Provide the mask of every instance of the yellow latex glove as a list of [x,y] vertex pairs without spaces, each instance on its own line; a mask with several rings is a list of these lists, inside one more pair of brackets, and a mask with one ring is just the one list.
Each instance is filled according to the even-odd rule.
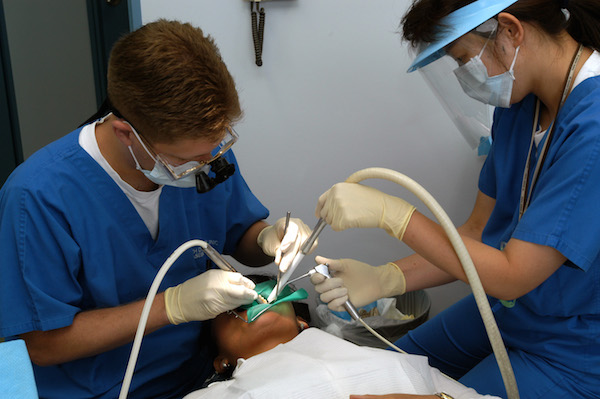
[[[301,219],[295,218],[290,218],[286,234],[283,236],[285,225],[285,218],[280,218],[274,225],[264,228],[259,234],[257,238],[257,242],[265,254],[275,257],[275,263],[279,265],[279,269],[282,273],[286,272],[300,248],[312,231]],[[315,242],[308,253],[312,252],[317,246],[317,242]]]
[[228,310],[234,309],[242,305],[250,303],[257,298],[257,294],[254,290],[255,285],[252,281],[238,273],[214,269],[205,272],[165,291],[165,302],[168,319],[173,325],[193,321],[201,321],[211,319]]
[[317,255],[315,261],[319,264],[324,263],[329,265],[330,274],[334,277],[328,279],[319,273],[312,274],[310,278],[320,296],[321,301],[327,304],[330,309],[336,311],[344,311],[343,304],[348,298],[355,307],[365,306],[379,299],[404,294],[406,289],[406,281],[403,273],[397,265],[391,262],[380,266],[374,266],[352,259],[328,259]]
[[316,212],[317,217],[322,217],[336,231],[344,230],[350,228],[383,228],[392,236],[402,240],[406,228],[415,209],[412,205],[400,198],[388,195],[376,189],[356,183],[337,183],[319,197]]

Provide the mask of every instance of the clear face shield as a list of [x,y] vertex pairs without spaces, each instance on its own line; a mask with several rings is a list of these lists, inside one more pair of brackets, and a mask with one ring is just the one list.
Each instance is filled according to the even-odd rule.
[[[485,155],[489,149],[491,129],[494,107],[486,103],[480,98],[469,93],[464,80],[457,79],[459,70],[464,71],[465,65],[475,57],[485,59],[490,56],[497,25],[496,19],[491,19],[439,50],[439,58],[428,64],[418,69],[467,143],[473,149],[478,149],[479,155]],[[486,77],[476,77],[476,80],[485,80]]]
[[[450,13],[439,22],[436,38],[432,43],[424,43],[407,72],[419,70],[470,147],[479,149],[480,156],[486,154],[491,142],[490,136],[493,113],[493,104],[506,104],[506,92],[511,91],[514,78],[511,71],[493,71],[491,78],[481,60],[493,55],[494,36],[497,26],[496,16],[518,1],[516,0],[476,0]],[[500,76],[492,76],[499,72]]]

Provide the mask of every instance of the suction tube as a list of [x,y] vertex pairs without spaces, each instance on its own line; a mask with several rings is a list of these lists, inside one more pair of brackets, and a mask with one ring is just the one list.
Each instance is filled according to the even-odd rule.
[[[197,240],[191,240],[183,244],[172,253],[163,264],[156,275],[150,288],[144,304],[138,325],[126,371],[118,399],[126,399],[128,394],[139,352],[145,329],[153,301],[156,295],[160,285],[165,275],[172,265],[187,249],[198,246],[205,250],[210,246],[205,241]],[[207,253],[209,257],[213,258]]]
[[473,293],[501,373],[507,394],[509,399],[518,399],[519,395],[515,377],[508,355],[482,285],[472,260],[458,232],[448,216],[436,200],[421,186],[413,180],[398,172],[383,168],[366,168],[351,175],[345,182],[358,183],[364,180],[374,178],[384,179],[399,184],[413,193],[422,201],[435,216],[446,233],[462,265]]

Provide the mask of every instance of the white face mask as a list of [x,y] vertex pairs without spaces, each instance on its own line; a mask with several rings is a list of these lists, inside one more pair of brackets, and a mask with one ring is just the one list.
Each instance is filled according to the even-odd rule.
[[463,89],[465,93],[474,99],[483,103],[498,107],[509,108],[512,94],[513,83],[515,79],[514,74],[514,66],[518,55],[519,47],[516,48],[515,55],[511,65],[509,71],[492,77],[488,76],[487,68],[481,59],[485,46],[480,53],[465,64],[454,70],[454,73]]
[[[155,164],[152,170],[150,171],[142,169],[132,150],[131,145],[128,148],[136,164],[136,169],[140,170],[149,180],[159,185],[167,185],[182,188],[187,188],[196,187],[196,173],[193,173],[176,180],[172,176],[159,161],[155,159]],[[181,173],[194,167],[199,165],[199,163],[195,161],[191,161],[178,166],[172,166],[175,173]],[[199,170],[209,174],[210,166],[206,165]]]

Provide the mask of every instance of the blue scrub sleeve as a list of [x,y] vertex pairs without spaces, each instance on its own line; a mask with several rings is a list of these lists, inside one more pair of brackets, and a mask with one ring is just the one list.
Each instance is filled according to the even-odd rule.
[[0,336],[10,336],[33,330],[49,330],[70,325],[74,316],[80,309],[74,304],[80,302],[82,291],[76,279],[79,269],[69,265],[80,265],[80,248],[70,235],[67,224],[63,218],[58,204],[50,202],[45,195],[25,188],[14,187],[10,190],[3,191],[1,209],[3,219],[0,225],[0,241],[4,260],[0,299],[3,303],[2,310],[11,309],[0,314]]

